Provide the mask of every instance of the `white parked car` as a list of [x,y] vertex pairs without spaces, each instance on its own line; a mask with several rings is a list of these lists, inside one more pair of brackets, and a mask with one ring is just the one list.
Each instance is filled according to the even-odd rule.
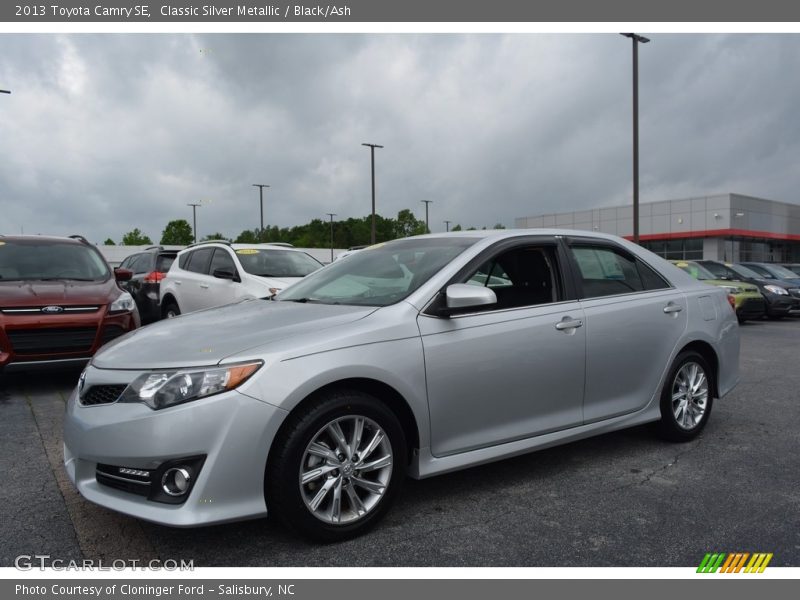
[[248,299],[261,298],[272,296],[309,274],[322,267],[321,263],[302,250],[270,244],[233,244],[223,241],[197,243],[180,252],[161,284],[160,293],[161,317],[170,318],[185,313],[228,304]]

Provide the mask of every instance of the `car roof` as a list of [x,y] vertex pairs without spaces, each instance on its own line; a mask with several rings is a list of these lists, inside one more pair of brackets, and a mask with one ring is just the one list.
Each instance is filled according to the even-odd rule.
[[0,240],[8,242],[19,242],[26,243],[39,241],[46,242],[71,243],[81,245],[92,245],[77,238],[72,237],[60,236],[27,235],[15,235],[11,236],[7,235],[0,235]]

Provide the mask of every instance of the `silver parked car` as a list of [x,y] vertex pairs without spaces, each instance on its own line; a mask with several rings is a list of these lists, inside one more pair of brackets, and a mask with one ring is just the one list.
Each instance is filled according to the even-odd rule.
[[273,514],[305,535],[326,541],[362,533],[382,517],[406,476],[423,478],[649,422],[668,440],[691,440],[706,426],[714,400],[727,394],[738,381],[739,336],[737,320],[724,290],[708,286],[646,250],[614,236],[557,230],[513,230],[427,235],[376,245],[315,272],[271,300],[253,300],[160,322],[126,336],[100,350],[84,372],[68,404],[64,435],[65,468],[82,495],[94,503],[147,520],[174,526],[197,526]]

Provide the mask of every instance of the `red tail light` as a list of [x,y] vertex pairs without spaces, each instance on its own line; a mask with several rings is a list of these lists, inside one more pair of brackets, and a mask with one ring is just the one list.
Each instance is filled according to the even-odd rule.
[[157,271],[153,271],[147,274],[146,274],[143,280],[144,283],[158,283],[166,277],[166,273],[164,273]]

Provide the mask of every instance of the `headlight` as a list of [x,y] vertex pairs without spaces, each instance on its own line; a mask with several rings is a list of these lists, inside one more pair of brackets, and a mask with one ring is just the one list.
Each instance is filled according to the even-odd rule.
[[115,301],[111,304],[110,308],[110,312],[128,312],[133,310],[135,306],[135,302],[131,295],[127,292],[122,292]]
[[156,410],[195,400],[237,388],[262,366],[264,362],[257,362],[204,369],[187,369],[145,373],[131,383],[120,398],[120,402],[142,402]]
[[770,285],[764,285],[764,289],[771,293],[778,295],[789,295],[787,290],[778,286]]

